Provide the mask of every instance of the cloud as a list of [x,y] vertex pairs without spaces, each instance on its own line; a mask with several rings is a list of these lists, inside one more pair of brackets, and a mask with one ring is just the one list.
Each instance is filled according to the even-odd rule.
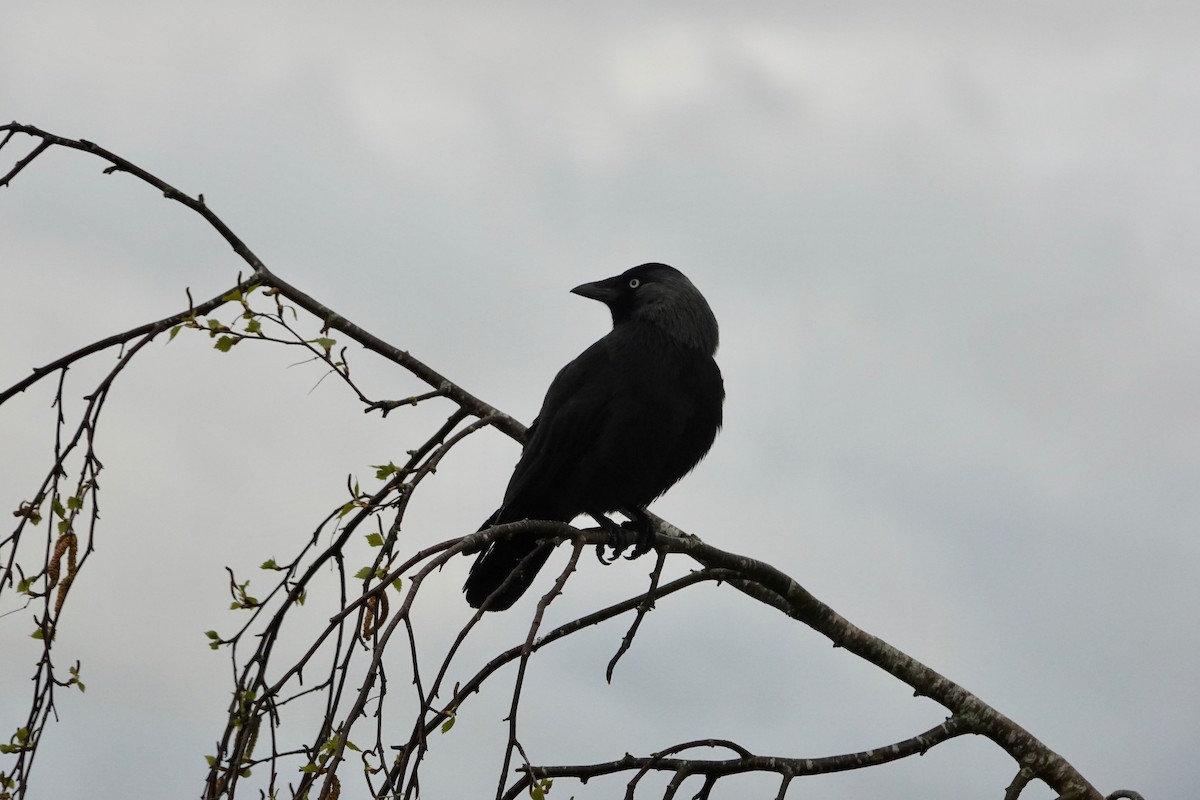
[[[37,5],[9,9],[0,44],[8,116],[99,142],[206,199],[276,271],[526,422],[554,371],[605,330],[605,316],[565,290],[649,259],[675,262],[709,295],[721,321],[728,422],[709,459],[656,506],[664,515],[716,544],[775,562],[850,617],[995,702],[1098,780],[1162,796],[1183,795],[1199,702],[1193,690],[1197,471],[1200,324],[1195,311],[1200,109],[1194,95],[1196,11],[1180,4],[918,4],[566,6],[450,4],[172,7],[125,1],[48,13]],[[187,336],[147,354],[115,390],[105,423],[107,505],[72,651],[84,660],[88,694],[63,701],[43,767],[71,755],[79,770],[43,770],[45,797],[83,793],[116,747],[157,730],[155,792],[193,791],[204,748],[169,731],[213,728],[219,715],[203,688],[221,677],[201,634],[224,619],[224,564],[245,571],[292,548],[342,495],[344,478],[411,446],[436,416],[422,408],[366,419],[343,391],[285,354],[239,348],[225,357]],[[578,744],[598,759],[616,758],[631,744],[591,734],[578,719],[635,730],[646,750],[686,735],[744,735],[767,753],[814,755],[881,744],[935,724],[940,714],[892,682],[723,588],[662,604],[610,688],[599,679],[622,630],[604,630],[541,661],[527,742],[544,758]],[[198,297],[227,285],[241,265],[197,219],[79,154],[48,153],[0,195],[4,381],[94,338],[182,308],[185,285]],[[474,528],[494,503],[517,453],[512,443],[479,437],[442,468],[408,521],[413,541],[433,541]],[[939,798],[1007,783],[1012,769],[998,753],[968,744],[877,775],[822,778],[827,797],[862,797],[864,786]],[[29,464],[44,464],[51,413],[37,393],[2,408],[1,503],[12,507],[31,490]],[[450,795],[494,783],[492,763],[463,771],[461,752],[495,734],[506,703],[491,697],[438,749]],[[641,587],[648,564],[582,568],[563,603],[590,603]],[[411,382],[362,358],[360,375],[379,396],[409,394]],[[428,636],[460,612],[455,575],[446,575]],[[495,617],[477,651],[522,635],[522,619]],[[24,674],[4,673],[0,711],[26,692]],[[24,639],[27,625],[11,615],[0,636]],[[70,373],[76,396],[88,385],[83,369]],[[563,723],[564,697],[582,709]]]

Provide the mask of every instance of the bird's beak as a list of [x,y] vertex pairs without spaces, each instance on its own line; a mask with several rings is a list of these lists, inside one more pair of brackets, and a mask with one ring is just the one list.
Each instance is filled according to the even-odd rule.
[[619,298],[619,290],[616,277],[603,280],[579,285],[572,289],[571,293],[607,304]]

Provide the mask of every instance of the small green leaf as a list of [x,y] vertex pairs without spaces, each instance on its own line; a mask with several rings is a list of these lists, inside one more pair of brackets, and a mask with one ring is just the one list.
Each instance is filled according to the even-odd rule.
[[61,518],[65,518],[66,515],[65,510],[57,494],[52,501],[52,510],[54,514]]
[[243,778],[247,778],[251,777],[251,768],[244,768],[239,772],[239,776]]
[[273,558],[264,562],[260,565],[260,569],[267,570],[278,570],[279,568],[277,564]]
[[402,591],[403,582],[401,578],[398,578],[392,582],[391,586],[398,592]]
[[363,567],[356,573],[354,577],[359,580],[364,580],[371,576],[373,572],[372,568],[368,567]]
[[31,635],[31,638],[38,640],[44,640],[44,631],[40,628],[34,631]]
[[370,547],[381,547],[384,542],[383,537],[378,533],[371,533],[365,537]]
[[251,319],[246,323],[245,329],[247,333],[256,334],[261,333],[261,323],[256,319]]
[[241,289],[235,289],[224,295],[219,299],[224,302],[228,302],[239,301],[243,299],[243,295]]
[[221,643],[217,641],[209,642],[210,649],[215,650],[219,649]]
[[536,800],[544,800],[551,788],[553,783],[551,779],[546,778],[530,786],[529,791],[530,795]]
[[317,764],[311,763],[300,768],[301,773],[313,773],[317,772],[319,768]]
[[28,739],[29,733],[29,729],[26,727],[22,727],[16,730],[15,736],[18,742],[24,743]]
[[307,596],[307,591],[303,590],[300,594],[297,599],[298,604],[303,606],[306,600]]
[[71,520],[67,519],[61,519],[57,524],[57,529],[60,534],[64,534],[71,530]]
[[236,338],[228,336],[221,336],[214,345],[214,348],[221,352],[227,352],[239,341]]
[[385,465],[371,465],[376,471],[376,478],[380,480],[384,480],[397,472],[399,468],[394,463],[390,462]]
[[216,757],[211,755],[206,755],[205,758],[207,763],[210,767],[216,765]]
[[206,637],[211,640],[218,640],[222,637],[214,630],[210,630],[205,632]]
[[323,349],[328,353],[336,343],[336,340],[328,337],[319,337],[308,342],[315,344]]
[[361,752],[361,749],[352,742],[346,740],[346,747],[351,750],[355,752]]
[[338,517],[341,518],[353,511],[356,506],[354,502],[352,501],[346,503],[339,512]]
[[67,497],[67,507],[69,510],[76,511],[82,508],[83,503],[82,498],[75,496]]
[[183,326],[181,325],[176,325],[170,329],[168,343],[174,339]]
[[25,578],[18,581],[17,591],[21,594],[31,594],[30,587],[34,578]]

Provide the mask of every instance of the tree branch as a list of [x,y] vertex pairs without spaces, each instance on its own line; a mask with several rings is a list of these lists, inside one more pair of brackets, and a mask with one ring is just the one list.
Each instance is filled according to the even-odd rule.
[[945,707],[972,732],[983,734],[1002,748],[1025,769],[1066,798],[1101,800],[1102,795],[1068,762],[1019,725],[962,687],[884,641],[858,628],[815,597],[789,576],[767,563],[721,550],[690,536],[659,536],[659,546],[671,552],[685,553],[707,568],[730,570],[740,577],[730,584],[762,603],[766,602],[829,638],[834,644],[877,666],[912,687],[918,696],[927,696]]
[[[784,777],[814,775],[865,768],[895,761],[914,755],[921,755],[937,744],[972,732],[965,721],[952,717],[939,725],[909,739],[869,750],[831,756],[810,758],[763,756],[754,755],[739,745],[722,740],[703,740],[685,743],[645,757],[626,755],[618,760],[593,764],[561,766],[532,766],[527,768],[528,775],[515,783],[504,796],[504,800],[513,800],[529,787],[530,779],[571,777],[585,781],[597,777],[636,770],[631,786],[649,771],[664,771],[682,775],[702,775],[712,779],[750,772],[772,772]],[[741,757],[725,760],[708,760],[667,758],[671,754],[698,747],[727,747],[739,753]]]

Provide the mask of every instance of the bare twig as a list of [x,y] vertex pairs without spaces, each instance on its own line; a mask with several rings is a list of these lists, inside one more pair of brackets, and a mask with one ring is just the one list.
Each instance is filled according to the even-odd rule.
[[653,607],[653,601],[666,559],[666,552],[661,550],[657,552],[656,564],[650,575],[650,588],[644,596],[644,602],[638,606],[638,612],[629,629],[623,638],[618,650],[611,659],[606,669],[606,680],[611,683],[614,670],[616,665],[622,656],[628,651],[644,617]]
[[[786,777],[825,774],[874,766],[921,754],[944,741],[973,732],[965,721],[952,717],[929,730],[905,740],[869,750],[830,756],[809,758],[757,756],[735,743],[722,740],[703,740],[685,743],[645,757],[638,757],[627,754],[618,760],[587,765],[531,766],[525,772],[534,779],[567,777],[583,780],[626,772],[635,772],[632,784],[649,771],[673,772],[676,776],[702,775],[709,779],[751,772],[770,772]],[[666,756],[698,747],[726,747],[739,753],[739,757],[723,760],[681,759]],[[504,800],[513,800],[529,786],[527,777],[515,783],[504,796]]]

